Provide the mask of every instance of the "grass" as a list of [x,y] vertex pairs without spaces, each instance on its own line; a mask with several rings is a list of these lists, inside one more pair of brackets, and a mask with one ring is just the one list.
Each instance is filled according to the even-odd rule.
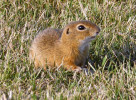
[[[136,98],[136,0],[88,0],[84,1],[78,0],[68,0],[70,1],[62,0],[55,1],[49,0],[46,1],[42,0],[1,0],[0,3],[0,98],[4,100],[15,100],[13,99],[22,100],[34,99],[47,100],[53,100],[51,99],[60,100],[91,100],[135,100]],[[28,57],[28,50],[32,41],[38,32],[48,27],[58,28],[62,28],[71,21],[77,21],[80,20],[89,20],[97,24],[101,28],[101,32],[99,36],[95,40],[90,43],[90,54],[89,56],[93,63],[93,66],[95,70],[94,74],[90,73],[90,72],[86,75],[84,72],[78,73],[69,72],[63,69],[53,71],[48,69],[45,71],[42,69],[35,69],[33,64],[30,64]]]

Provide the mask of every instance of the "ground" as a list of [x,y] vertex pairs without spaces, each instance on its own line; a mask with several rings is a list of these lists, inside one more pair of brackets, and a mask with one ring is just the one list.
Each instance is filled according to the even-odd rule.
[[[12,100],[16,99],[25,100],[31,99],[50,100],[54,99],[55,100],[91,100],[135,100],[136,98],[136,0],[82,0],[68,0],[70,1],[62,0],[20,0],[1,0],[0,3],[0,98],[3,100]],[[71,21],[77,21],[80,20],[89,20],[97,24],[101,29],[100,35],[94,40],[90,44],[90,53],[89,57],[92,63],[91,68],[95,69],[93,74],[90,72],[86,74],[85,72],[77,73],[67,71],[61,68],[54,70],[47,69],[47,72],[42,69],[35,69],[33,64],[28,60],[29,56],[29,48],[32,41],[38,32],[48,27],[57,28],[62,28]]]

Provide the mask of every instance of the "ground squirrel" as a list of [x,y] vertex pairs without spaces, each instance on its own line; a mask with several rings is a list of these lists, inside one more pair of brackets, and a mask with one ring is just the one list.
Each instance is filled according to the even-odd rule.
[[75,70],[81,70],[81,67],[83,67],[88,56],[89,52],[89,45],[90,41],[94,39],[98,34],[100,32],[100,28],[96,25],[89,21],[77,21],[69,23],[64,29],[56,29],[48,28],[38,34],[32,43],[31,47],[30,48],[30,59],[34,61],[35,68],[36,67],[43,67],[45,70],[47,65],[50,67],[58,67],[62,65],[67,69],[70,70],[74,71]]

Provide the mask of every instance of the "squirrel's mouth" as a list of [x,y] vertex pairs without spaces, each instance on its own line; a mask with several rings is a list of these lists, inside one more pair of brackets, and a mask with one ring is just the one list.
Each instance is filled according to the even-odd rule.
[[95,39],[98,34],[100,33],[98,32],[97,31],[95,35],[90,37],[90,39]]
[[96,36],[89,36],[85,38],[84,41],[86,41],[88,43],[95,39]]
[[89,40],[94,39],[95,39],[96,36],[93,36],[89,38],[91,39]]
[[81,43],[84,44],[88,43],[95,39],[96,37],[99,33],[97,33],[93,36],[89,36],[84,39],[85,40],[80,40]]

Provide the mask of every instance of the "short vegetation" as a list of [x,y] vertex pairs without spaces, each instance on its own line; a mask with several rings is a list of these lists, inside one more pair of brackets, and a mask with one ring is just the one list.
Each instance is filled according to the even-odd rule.
[[[0,99],[5,100],[60,100],[136,100],[136,0],[53,0],[0,0]],[[83,71],[79,73],[70,72],[62,68],[57,69],[53,70],[47,69],[46,71],[42,69],[35,69],[34,64],[29,62],[29,48],[32,41],[38,32],[48,27],[57,28],[62,28],[71,21],[77,21],[80,20],[89,20],[97,24],[101,29],[101,31],[98,37],[90,43],[90,53],[89,57],[92,63],[88,63],[88,70],[92,69],[93,73],[89,71],[87,72]]]

